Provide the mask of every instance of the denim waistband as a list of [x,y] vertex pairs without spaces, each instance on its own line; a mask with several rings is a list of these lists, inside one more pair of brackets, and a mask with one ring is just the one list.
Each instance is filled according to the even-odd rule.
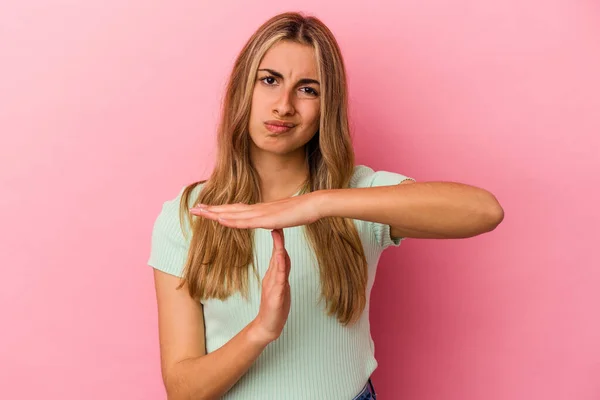
[[352,399],[353,400],[364,400],[371,399],[376,400],[376,393],[374,387],[370,378],[369,378],[367,383],[363,388],[359,394]]

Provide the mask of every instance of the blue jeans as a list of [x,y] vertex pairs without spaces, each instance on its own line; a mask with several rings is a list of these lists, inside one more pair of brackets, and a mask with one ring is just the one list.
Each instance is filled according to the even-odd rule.
[[376,400],[376,393],[374,387],[370,378],[369,379],[367,383],[360,393],[355,397],[351,400]]

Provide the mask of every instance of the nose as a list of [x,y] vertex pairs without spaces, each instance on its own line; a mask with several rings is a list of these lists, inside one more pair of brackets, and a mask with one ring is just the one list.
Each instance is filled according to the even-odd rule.
[[274,106],[274,112],[278,115],[282,116],[287,115],[293,115],[295,111],[292,95],[289,91],[283,89],[281,94],[278,98]]

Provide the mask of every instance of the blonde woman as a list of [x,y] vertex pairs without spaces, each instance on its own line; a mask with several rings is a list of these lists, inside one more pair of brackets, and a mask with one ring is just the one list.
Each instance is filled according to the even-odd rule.
[[399,245],[404,238],[465,238],[491,231],[503,220],[503,210],[494,196],[486,190],[463,184],[444,182],[419,182],[395,172],[375,171],[366,165],[355,165],[348,120],[346,74],[340,50],[332,33],[319,19],[295,13],[280,14],[265,22],[250,38],[236,60],[226,90],[218,133],[218,158],[209,179],[184,187],[174,199],[165,202],[154,226],[149,264],[153,267],[158,308],[162,376],[169,399],[376,399],[371,376],[377,365],[369,322],[369,299],[378,261],[385,248]]

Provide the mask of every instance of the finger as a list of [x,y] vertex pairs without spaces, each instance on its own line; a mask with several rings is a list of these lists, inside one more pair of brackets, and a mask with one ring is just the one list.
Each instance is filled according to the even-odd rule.
[[283,262],[285,268],[286,278],[289,279],[289,277],[291,269],[291,260],[289,256],[289,254],[285,248],[285,239],[284,232],[283,228],[279,229],[278,229],[281,235],[283,248],[284,256]]
[[211,212],[235,212],[246,211],[251,209],[255,207],[255,205],[250,205],[242,203],[234,203],[236,204],[213,205],[209,205],[203,206],[199,205],[194,208],[201,208],[207,210]]
[[286,281],[288,276],[287,272],[286,259],[287,253],[283,245],[282,229],[277,229],[272,231],[274,242],[274,248],[273,259],[275,263],[273,273],[275,277],[274,279],[276,284],[280,284]]
[[277,254],[278,265],[279,267],[276,274],[277,278],[276,281],[279,287],[280,286],[285,285],[286,281],[288,280],[288,276],[289,276],[286,271],[285,260],[285,255],[281,253]]
[[214,214],[210,216],[200,215],[202,217],[213,220],[224,226],[231,228],[240,229],[252,229],[256,228],[269,229],[275,229],[279,223],[273,221],[273,218],[267,217],[252,218],[240,220],[236,219],[227,219],[221,218],[218,214]]
[[[285,243],[284,232],[283,228],[279,228],[273,230],[281,240],[281,247],[278,247],[277,250],[283,252],[283,257],[280,262],[282,263],[283,268],[286,278],[289,278],[291,263],[288,252],[285,248]],[[274,243],[274,245],[279,245],[279,243]]]
[[277,250],[275,244],[275,233],[271,230],[271,235],[273,239],[274,243],[272,254],[267,272],[264,277],[265,289],[271,289],[275,282],[275,276],[277,275],[278,265],[279,263],[277,255]]
[[286,274],[289,280],[289,276],[291,271],[291,260],[288,253],[286,252],[285,256],[285,260]]
[[263,293],[264,292],[269,293],[271,290],[273,286],[275,281],[274,277],[276,274],[277,266],[277,262],[276,264],[275,259],[273,259],[270,263],[266,273],[263,279],[262,286]]
[[269,267],[269,269],[272,269],[272,265],[275,263],[276,259],[275,257],[277,249],[276,250],[275,239],[275,235],[274,231],[271,231],[271,236],[273,240],[272,254],[271,257]]
[[274,251],[283,251],[285,250],[283,240],[283,236],[282,229],[275,229],[271,232],[273,232],[273,237]]
[[210,219],[219,219],[240,220],[240,221],[258,217],[262,215],[259,211],[253,210],[249,210],[233,211],[229,210],[221,211],[217,211],[195,208],[191,208],[190,212],[197,215],[203,216]]

